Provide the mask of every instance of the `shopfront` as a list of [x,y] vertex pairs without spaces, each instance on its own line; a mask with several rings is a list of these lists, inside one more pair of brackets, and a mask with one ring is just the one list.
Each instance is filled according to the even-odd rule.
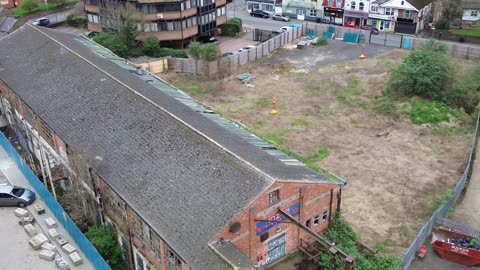
[[343,25],[343,21],[344,9],[340,8],[330,7],[324,7],[324,23],[327,23],[339,25]]
[[359,28],[359,27],[367,24],[368,17],[368,13],[359,11],[345,10],[344,11],[344,26],[346,27],[355,28]]
[[394,30],[394,21],[392,21],[392,16],[390,15],[370,14],[369,13],[368,20],[368,25],[371,25],[379,30],[379,31],[384,32],[389,32]]

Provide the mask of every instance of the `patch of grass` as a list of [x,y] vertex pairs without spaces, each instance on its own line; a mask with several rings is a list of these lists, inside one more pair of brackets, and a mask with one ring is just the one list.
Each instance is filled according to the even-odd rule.
[[195,82],[185,81],[181,82],[179,82],[174,84],[174,86],[190,94],[192,94],[196,96],[201,96],[209,93],[213,91],[212,87],[208,85],[202,85]]
[[412,102],[412,107],[411,111],[410,116],[412,123],[417,124],[432,123],[434,124],[442,122],[449,122],[451,116],[458,115],[458,112],[441,103],[434,103],[426,101],[416,100]]
[[311,156],[307,158],[310,162],[318,162],[324,159],[330,155],[330,153],[328,149],[326,148],[320,148],[316,153]]
[[381,252],[385,251],[386,247],[387,247],[385,243],[386,242],[378,242],[374,244],[373,247],[373,248],[379,250],[377,251]]
[[249,107],[252,109],[259,109],[268,106],[272,102],[269,98],[263,97],[254,101],[252,105]]
[[401,116],[400,109],[397,103],[398,102],[389,97],[383,96],[381,97],[376,99],[374,103],[373,110],[373,111],[377,113],[395,118],[399,118]]
[[338,158],[343,161],[344,160],[346,160],[350,157],[347,155],[342,155]]
[[471,134],[473,131],[471,129],[463,127],[447,127],[443,128],[439,127],[437,128],[435,128],[431,129],[431,134],[438,135],[448,135],[467,134]]
[[[35,13],[35,12],[49,9],[53,9],[57,7],[57,5],[53,3],[49,3],[45,4],[46,3],[40,3],[37,8],[33,9],[31,13]],[[13,12],[17,15],[21,16],[25,15],[30,14],[29,12],[21,7],[18,7],[13,10]]]
[[352,77],[348,82],[348,83],[347,87],[341,89],[336,92],[337,98],[338,101],[343,104],[350,106],[356,106],[365,107],[367,104],[363,101],[357,97],[354,96],[362,92],[363,90],[359,85],[359,79],[355,77]]
[[480,36],[480,24],[478,24],[472,27],[468,26],[463,26],[462,29],[450,29],[451,32],[455,34],[467,36]]
[[361,150],[359,150],[354,152],[353,151],[352,156],[358,156],[363,154],[365,153]]
[[288,63],[282,63],[279,68],[273,71],[272,73],[275,74],[283,75],[288,73],[295,67],[292,64]]
[[261,138],[275,145],[281,146],[282,145],[286,143],[287,141],[283,138],[281,138],[291,130],[285,129],[284,129],[277,132],[266,133],[260,137],[263,137]]
[[307,126],[311,123],[310,122],[304,119],[295,119],[291,124],[291,125],[296,126]]
[[252,125],[252,129],[256,130],[261,129],[264,127],[265,127],[265,122],[261,121],[259,121],[257,122]]
[[446,190],[443,194],[438,195],[434,195],[429,204],[431,211],[434,212],[446,202],[452,198],[454,194],[452,190],[448,189],[450,190]]

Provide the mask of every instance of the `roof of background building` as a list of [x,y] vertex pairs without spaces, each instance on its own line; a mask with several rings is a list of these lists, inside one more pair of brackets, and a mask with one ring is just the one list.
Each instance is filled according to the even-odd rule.
[[0,32],[8,33],[10,32],[17,21],[18,20],[12,17],[2,17],[4,18],[0,18]]
[[97,172],[192,268],[210,270],[225,269],[225,264],[207,248],[207,243],[226,226],[241,211],[276,180],[294,180],[335,184],[337,183],[303,166],[290,166],[202,115],[148,84],[137,76],[92,52],[81,37],[44,28],[38,28],[27,24],[0,41],[0,78],[8,85],[70,146],[91,161],[98,155],[102,160],[94,164]]
[[480,9],[480,0],[463,0],[463,7],[464,9],[467,8]]

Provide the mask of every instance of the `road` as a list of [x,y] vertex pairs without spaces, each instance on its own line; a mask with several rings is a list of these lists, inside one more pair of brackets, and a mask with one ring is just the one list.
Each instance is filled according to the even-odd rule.
[[227,5],[227,18],[238,17],[242,19],[243,26],[245,27],[260,28],[264,30],[278,30],[280,27],[288,25],[292,23],[302,23],[306,21],[300,21],[295,19],[291,19],[290,22],[285,22],[272,20],[271,18],[267,19],[260,18],[256,17],[251,17],[247,11],[244,2],[245,1],[235,1]]

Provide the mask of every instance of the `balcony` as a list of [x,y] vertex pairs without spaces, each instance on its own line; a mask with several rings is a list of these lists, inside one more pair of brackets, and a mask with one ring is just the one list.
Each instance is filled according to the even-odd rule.
[[164,20],[171,20],[180,19],[184,17],[190,17],[196,14],[197,13],[197,9],[195,8],[191,8],[186,10],[179,12],[181,11],[169,12],[165,12],[154,14],[143,14],[145,20],[149,21],[153,21],[161,19]]
[[195,24],[195,26],[190,27],[183,30],[183,37],[182,35],[182,31],[169,31],[147,32],[141,32],[138,36],[138,40],[143,40],[147,38],[147,37],[151,35],[156,37],[161,41],[169,41],[186,39],[194,36],[198,34],[198,28]]
[[89,12],[90,13],[94,13],[98,14],[99,12],[99,7],[94,5],[85,5],[85,11]]
[[102,32],[102,28],[100,24],[96,23],[94,23],[88,22],[88,23],[87,27],[89,31],[100,32]]

